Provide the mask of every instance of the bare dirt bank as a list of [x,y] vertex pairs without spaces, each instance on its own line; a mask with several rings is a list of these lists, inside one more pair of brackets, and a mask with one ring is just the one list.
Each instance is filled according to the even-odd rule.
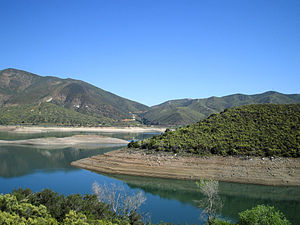
[[127,149],[122,149],[103,154],[79,160],[71,163],[73,166],[98,172],[114,174],[122,174],[140,176],[165,178],[198,180],[199,179],[208,179],[210,178],[221,181],[258,184],[267,185],[279,185],[300,186],[300,158],[276,158],[272,159],[266,158],[250,158],[224,157],[220,156],[200,157],[178,156],[164,153],[146,154],[146,152],[141,150],[139,151]]
[[166,128],[144,127],[40,127],[32,126],[34,127],[20,126],[0,126],[0,131],[12,132],[19,133],[31,133],[52,132],[82,132],[80,131],[87,132],[97,132],[116,133],[133,133],[154,132],[164,132]]
[[104,137],[96,135],[73,135],[75,136],[59,138],[53,137],[41,138],[22,140],[16,140],[12,141],[0,140],[0,144],[4,144],[7,145],[11,144],[18,145],[25,145],[42,146],[59,147],[63,146],[86,145],[109,144],[115,144],[119,145],[123,144],[128,144],[128,141],[116,138]]

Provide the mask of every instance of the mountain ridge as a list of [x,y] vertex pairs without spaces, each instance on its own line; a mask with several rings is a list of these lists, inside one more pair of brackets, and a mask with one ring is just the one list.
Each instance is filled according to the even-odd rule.
[[[233,94],[225,96],[219,97],[213,96],[208,98],[192,99],[182,99],[170,100],[160,104],[153,106],[149,110],[145,112],[140,115],[143,119],[144,123],[148,124],[165,125],[186,125],[191,124],[203,119],[207,118],[209,115],[220,112],[227,108],[233,108],[233,107],[251,104],[265,104],[269,103],[278,104],[287,104],[300,103],[300,94],[284,94],[274,91],[269,91],[259,94],[248,95],[242,94]],[[179,115],[178,110],[180,110]]]
[[70,78],[63,79],[55,76],[42,76],[22,70],[9,68],[0,71],[0,107],[8,107],[26,105],[39,104],[43,102],[48,102],[73,111],[90,116],[101,118],[105,121],[135,121],[146,125],[179,126],[191,124],[206,118],[212,114],[220,112],[227,108],[250,104],[264,104],[268,103],[279,104],[285,104],[300,103],[300,94],[284,94],[274,91],[269,91],[259,94],[247,95],[239,93],[220,97],[213,96],[206,98],[191,99],[189,98],[170,100],[151,107],[145,105],[119,96],[81,80]]

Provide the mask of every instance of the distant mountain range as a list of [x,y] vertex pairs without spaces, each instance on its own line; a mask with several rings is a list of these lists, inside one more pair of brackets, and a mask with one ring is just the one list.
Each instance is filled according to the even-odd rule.
[[[59,120],[62,124],[72,125],[71,121],[76,121],[73,125],[87,124],[82,121],[94,121],[89,125],[98,125],[131,122],[138,122],[150,125],[185,125],[193,123],[205,118],[214,113],[220,112],[226,108],[249,104],[269,103],[282,104],[300,103],[300,94],[294,94],[288,95],[275,92],[267,92],[262,94],[250,95],[237,94],[221,97],[214,97],[202,99],[187,99],[171,100],[156,106],[150,107],[121,97],[96,87],[83,81],[71,79],[62,79],[57,77],[49,76],[44,77],[24,71],[10,68],[0,71],[0,123],[5,124],[14,122],[19,123],[21,120],[14,119],[14,121],[10,121],[9,111],[12,110],[17,113],[20,110],[25,110],[27,116],[21,121],[24,123],[30,123],[39,124],[39,120],[45,122],[54,123]],[[49,119],[51,112],[56,112],[55,115],[60,116],[62,111],[67,120],[55,119],[53,116]],[[46,112],[47,117],[41,117],[42,112]],[[34,118],[31,117],[30,112],[34,112]],[[1,117],[6,112],[5,119]],[[71,113],[73,111],[77,112],[78,114]],[[44,105],[49,102],[49,106]],[[31,107],[35,107],[35,111]]]
[[268,103],[279,104],[285,104],[300,103],[300,94],[284,94],[272,91],[271,91],[260,94],[250,95],[238,94],[230,95],[222,97],[214,97],[199,99],[184,99],[174,100],[168,101],[159,105],[151,107],[150,109],[141,115],[145,124],[168,125],[186,125],[191,124],[203,119],[207,118],[209,115],[220,112],[227,108],[233,108],[233,107],[251,104],[264,104]]

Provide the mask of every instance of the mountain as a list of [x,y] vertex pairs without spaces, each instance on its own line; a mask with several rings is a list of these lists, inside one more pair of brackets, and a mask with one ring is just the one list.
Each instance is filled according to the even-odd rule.
[[106,117],[97,116],[92,116],[81,113],[50,103],[44,102],[34,104],[28,104],[13,106],[5,106],[0,108],[0,125],[14,125],[18,124],[29,125],[54,125],[52,124],[63,126],[102,126],[109,125],[113,124],[113,120]]
[[[14,111],[17,115],[22,114],[23,109],[27,117],[21,120],[4,115],[0,117],[2,125],[6,123],[11,124],[16,121],[30,125],[32,120],[34,124],[47,123],[52,124],[59,120],[59,124],[67,124],[72,125],[71,121],[76,125],[80,124],[89,125],[116,125],[137,124],[141,122],[148,125],[186,125],[191,124],[206,118],[211,114],[220,112],[225,109],[248,104],[262,104],[266,103],[283,104],[300,103],[300,94],[283,94],[276,92],[266,92],[262,94],[250,95],[237,94],[220,97],[213,97],[201,99],[185,99],[173,100],[151,107],[126,99],[106,91],[80,80],[68,79],[63,79],[51,76],[41,76],[25,71],[10,68],[0,71],[0,105],[2,109],[1,113],[6,113],[10,110]],[[41,113],[47,108],[47,112],[52,111],[61,112],[63,114],[53,113],[58,116],[65,115],[69,119],[53,118],[48,112],[46,117],[34,116],[36,117],[29,117],[32,107],[38,107]],[[49,103],[48,107],[40,103]],[[81,114],[75,114],[70,112],[73,111]],[[71,111],[66,111],[61,108],[67,109]],[[50,111],[49,107],[54,107]],[[40,123],[37,118],[41,119]],[[91,116],[88,118],[83,116]],[[85,124],[84,117],[87,122]]]
[[45,77],[24,71],[10,68],[0,71],[0,104],[2,107],[7,106],[14,106],[36,104],[45,102],[54,104],[76,112],[88,115],[115,120],[133,119],[135,113],[148,110],[148,106],[123,98],[109,92],[103,90],[85,82],[79,80],[69,79],[62,79],[57,77],[47,76]]
[[214,114],[207,118],[192,125],[172,131],[168,131],[161,135],[140,141],[136,142],[131,142],[128,147],[148,149],[152,149],[158,151],[169,151],[178,153],[189,153],[201,155],[205,154],[232,155],[275,156],[300,157],[300,104],[259,104],[255,105],[248,105],[227,109],[220,113]]
[[284,94],[276,92],[270,91],[260,94],[250,95],[238,94],[230,95],[222,97],[213,97],[201,99],[186,99],[172,100],[152,107],[147,111],[140,114],[145,124],[166,125],[186,125],[194,123],[202,119],[206,118],[210,115],[214,113],[218,113],[227,108],[232,108],[238,106],[250,104],[264,104],[268,103],[279,104],[285,104],[300,103],[300,94]]

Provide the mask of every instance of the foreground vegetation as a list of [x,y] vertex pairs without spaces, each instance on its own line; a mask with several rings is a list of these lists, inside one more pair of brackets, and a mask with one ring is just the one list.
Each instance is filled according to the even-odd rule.
[[[204,198],[199,201],[199,205],[203,210],[200,216],[203,218],[204,214],[207,218],[206,224],[211,225],[228,225],[233,224],[229,221],[222,220],[217,217],[217,212],[223,207],[223,203],[219,195],[219,182],[214,180],[201,180],[198,182],[196,182],[200,192],[203,194]],[[240,213],[239,214],[239,221],[235,224],[242,225],[290,225],[290,223],[281,212],[276,210],[273,206],[258,205],[250,210],[246,210]]]
[[[130,224],[142,225],[141,216],[133,212],[129,214],[121,214],[116,212],[106,203],[100,202],[96,195],[86,195],[83,197],[79,194],[64,196],[47,189],[33,194],[29,189],[14,190],[12,194],[0,195],[0,224],[20,225],[38,225],[42,224],[47,225],[54,225],[58,224],[69,225],[86,225],[91,224],[95,225]],[[251,209],[239,213],[239,221],[235,224],[246,225],[290,225],[290,223],[281,212],[277,211],[274,207],[270,206],[259,205]],[[234,224],[229,221],[220,220],[214,216],[208,220],[206,224],[215,225],[225,225]],[[208,196],[214,197],[208,200],[209,203],[215,203],[215,198],[218,192],[211,192],[206,184],[206,189],[204,192]],[[212,212],[210,208],[207,212]]]
[[110,225],[111,224],[142,224],[140,216],[134,212],[129,215],[122,215],[118,212],[113,211],[108,204],[98,201],[97,196],[88,194],[83,197],[78,194],[66,196],[56,193],[48,189],[35,193],[28,189],[14,190],[12,194],[0,195],[0,224],[63,224],[67,225],[79,224],[83,225],[88,224]]
[[177,153],[189,153],[201,155],[206,154],[217,154],[225,156],[230,155],[267,156],[300,157],[300,104],[279,105],[275,104],[261,104],[259,105],[248,105],[226,110],[218,114],[214,114],[204,120],[192,125],[172,131],[167,130],[164,134],[140,141],[129,143],[128,148],[136,148],[149,149],[159,151],[171,151]]

